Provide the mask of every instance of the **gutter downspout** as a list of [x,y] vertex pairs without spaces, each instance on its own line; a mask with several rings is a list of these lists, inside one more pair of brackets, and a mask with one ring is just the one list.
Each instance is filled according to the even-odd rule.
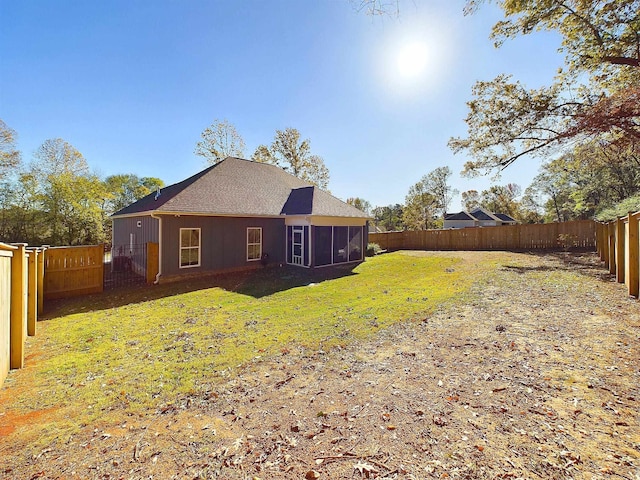
[[162,216],[156,216],[156,214],[152,212],[151,214],[151,218],[157,219],[159,223],[158,236],[158,272],[155,279],[154,284],[155,285],[159,284],[160,277],[162,273]]

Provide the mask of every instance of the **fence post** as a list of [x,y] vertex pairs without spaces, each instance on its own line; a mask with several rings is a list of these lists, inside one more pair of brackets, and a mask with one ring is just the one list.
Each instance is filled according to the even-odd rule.
[[609,267],[609,245],[608,230],[609,226],[608,223],[604,223],[602,228],[603,230],[601,234],[602,236],[603,258],[604,266],[607,270]]
[[640,286],[640,273],[639,252],[640,248],[639,241],[639,218],[631,212],[628,213],[628,225],[629,231],[626,245],[628,252],[627,259],[628,257],[627,273],[628,285],[628,294],[637,298],[639,296]]
[[148,284],[152,284],[156,281],[156,277],[159,269],[159,244],[154,242],[147,242],[146,246],[147,248],[146,283]]
[[11,310],[12,262],[12,258],[16,253],[17,247],[0,242],[0,387],[8,375],[10,369],[11,333],[11,329],[10,325],[11,319]]
[[28,305],[27,332],[29,336],[35,336],[36,334],[37,317],[38,307],[37,284],[37,267],[38,249],[32,249],[29,251],[28,270]]
[[48,245],[44,245],[39,249],[39,253],[37,263],[37,294],[38,312],[43,312],[44,308],[44,285],[45,263],[45,252]]
[[608,244],[609,248],[608,253],[609,253],[608,257],[609,270],[610,274],[616,274],[616,249],[615,236],[616,224],[614,220],[608,224]]
[[618,283],[624,283],[625,279],[625,224],[622,217],[616,218],[615,227],[616,253],[616,279]]
[[14,245],[19,248],[14,253],[12,260],[12,276],[10,326],[10,368],[15,369],[22,368],[24,364],[24,349],[26,320],[25,297],[25,282],[26,272],[24,266],[26,244],[22,243]]

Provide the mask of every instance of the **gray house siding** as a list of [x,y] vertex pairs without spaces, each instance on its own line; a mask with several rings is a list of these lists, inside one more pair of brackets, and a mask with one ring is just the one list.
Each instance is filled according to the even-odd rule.
[[112,228],[111,268],[115,270],[127,269],[130,268],[137,273],[141,275],[145,274],[146,270],[146,244],[149,242],[158,242],[158,220],[148,215],[113,219]]
[[146,244],[146,242],[158,242],[158,220],[148,215],[144,216],[139,216],[124,218],[119,218],[113,219],[112,245],[115,247],[129,245],[130,241],[130,234],[134,234],[134,244]]
[[[182,215],[178,216],[162,216],[162,243],[161,247],[162,263],[162,275],[167,276],[189,274],[211,271],[220,271],[260,265],[260,261],[247,261],[247,227],[260,227],[262,231],[262,252],[268,254],[268,263],[283,263],[285,259],[285,224],[284,219],[237,217],[211,217]],[[195,228],[200,229],[200,265],[180,268],[180,228]]]

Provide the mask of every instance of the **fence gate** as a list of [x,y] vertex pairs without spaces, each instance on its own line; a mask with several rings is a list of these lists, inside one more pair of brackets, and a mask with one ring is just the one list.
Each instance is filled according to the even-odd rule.
[[147,244],[127,244],[125,245],[119,245],[105,246],[104,259],[104,277],[103,281],[105,290],[118,287],[140,285],[146,283],[147,267]]
[[48,248],[45,253],[44,268],[44,296],[46,300],[101,292],[103,288],[103,245],[93,245],[91,246],[59,247]]

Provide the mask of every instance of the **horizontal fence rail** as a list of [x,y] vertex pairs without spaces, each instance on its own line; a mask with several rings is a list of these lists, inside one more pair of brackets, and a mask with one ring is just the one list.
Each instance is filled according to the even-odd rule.
[[391,232],[369,234],[369,242],[376,243],[384,250],[391,251],[404,249],[423,250],[492,250],[522,251],[527,250],[551,250],[575,248],[586,249],[594,249],[596,245],[596,223],[591,220],[558,223],[514,225],[490,227],[477,227],[458,229]]

